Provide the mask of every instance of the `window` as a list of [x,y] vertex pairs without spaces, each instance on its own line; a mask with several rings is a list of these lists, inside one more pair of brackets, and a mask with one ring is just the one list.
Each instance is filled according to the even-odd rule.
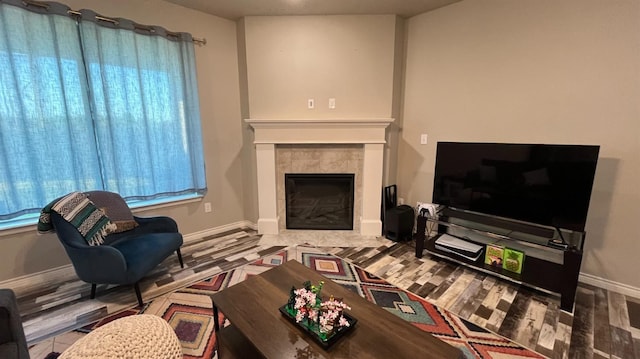
[[38,6],[36,10],[0,3],[0,197],[0,223],[31,213],[38,213],[48,202],[69,192],[100,189],[117,192],[126,199],[145,200],[203,193],[206,188],[193,43],[189,34],[172,34],[159,27],[142,27],[130,21],[118,19],[118,25],[103,26],[92,11],[82,10],[79,18],[72,18],[67,15],[68,8],[56,3]]

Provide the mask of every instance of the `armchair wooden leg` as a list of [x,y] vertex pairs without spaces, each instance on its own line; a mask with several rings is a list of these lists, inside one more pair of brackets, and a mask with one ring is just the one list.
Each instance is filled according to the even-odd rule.
[[95,297],[96,292],[96,288],[97,284],[92,284],[91,290],[90,299],[94,299]]
[[179,262],[181,266],[181,268],[184,268],[183,260],[180,249],[178,248],[176,251],[179,261]]
[[139,306],[141,308],[143,307],[143,303],[141,294],[138,281],[134,285],[134,289],[136,294]]

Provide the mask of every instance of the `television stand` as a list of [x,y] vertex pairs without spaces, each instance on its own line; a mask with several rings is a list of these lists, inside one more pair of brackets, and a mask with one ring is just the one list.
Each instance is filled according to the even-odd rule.
[[[417,216],[417,230],[414,236],[416,247],[416,257],[421,258],[425,251],[432,255],[452,261],[513,282],[555,294],[560,295],[560,309],[572,313],[583,254],[585,233],[561,229],[562,235],[552,228],[504,219],[445,207],[435,216]],[[436,248],[435,241],[444,233],[485,246],[492,243],[524,252],[525,256],[521,273],[517,273],[485,263],[485,251],[476,261]]]
[[565,250],[567,250],[569,246],[568,243],[563,242],[562,240],[554,239],[550,239],[548,242],[548,246],[558,249]]

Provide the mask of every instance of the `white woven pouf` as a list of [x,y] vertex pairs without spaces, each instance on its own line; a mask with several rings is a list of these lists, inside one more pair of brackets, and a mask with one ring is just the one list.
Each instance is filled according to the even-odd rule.
[[141,314],[120,318],[96,329],[74,343],[60,355],[59,359],[92,358],[117,358],[156,359],[163,358],[170,359],[183,357],[181,344],[172,327],[162,318],[152,315]]

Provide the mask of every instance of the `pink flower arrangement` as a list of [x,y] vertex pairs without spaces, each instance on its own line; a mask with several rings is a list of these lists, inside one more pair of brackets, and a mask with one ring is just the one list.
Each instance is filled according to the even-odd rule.
[[333,331],[334,327],[349,327],[350,325],[346,318],[342,314],[343,310],[346,309],[350,310],[351,308],[342,301],[338,301],[331,297],[330,300],[321,303],[321,314],[319,319],[320,329],[321,333],[329,333]]
[[324,283],[322,281],[316,286],[312,286],[309,282],[305,282],[305,287],[298,289],[292,288],[291,296],[289,303],[295,313],[295,319],[298,324],[307,318],[308,325],[317,324],[318,329],[321,334],[328,335],[342,327],[349,327],[351,323],[342,315],[345,309],[351,309],[347,304],[331,296],[329,300],[321,301],[320,292]]

